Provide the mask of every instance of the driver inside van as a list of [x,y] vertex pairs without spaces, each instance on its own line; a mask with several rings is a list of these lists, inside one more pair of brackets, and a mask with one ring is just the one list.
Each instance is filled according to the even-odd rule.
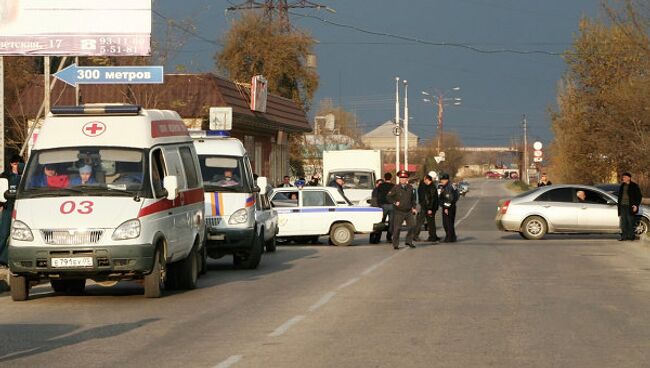
[[30,183],[30,187],[44,187],[61,188],[65,188],[68,186],[69,182],[67,175],[59,175],[56,166],[53,164],[45,164],[43,167],[43,173],[35,176]]
[[83,185],[96,184],[96,180],[92,177],[92,167],[88,165],[85,165],[80,168],[79,169],[79,177],[77,177],[73,178],[70,182],[70,184],[74,186],[77,185]]
[[216,185],[224,187],[236,186],[240,184],[239,183],[238,181],[234,179],[233,174],[233,170],[227,167],[224,171],[224,178],[215,183],[217,184]]

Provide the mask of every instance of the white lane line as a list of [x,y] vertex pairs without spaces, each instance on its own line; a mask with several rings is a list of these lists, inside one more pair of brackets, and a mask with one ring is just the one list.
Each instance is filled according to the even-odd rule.
[[309,312],[313,312],[327,303],[336,295],[336,292],[328,292],[317,302],[311,306],[309,308]]
[[472,212],[480,201],[480,199],[477,199],[475,202],[463,218],[462,218],[456,222],[456,226],[457,226],[470,216]]
[[272,337],[277,337],[282,335],[288,331],[292,326],[298,323],[306,317],[303,315],[299,315],[292,318],[279,327],[274,330],[274,331],[267,336]]
[[343,289],[359,281],[360,279],[359,277],[355,277],[340,285],[339,285],[337,289]]
[[228,368],[235,364],[239,362],[243,357],[242,355],[234,355],[232,356],[231,356],[227,359],[221,362],[212,368]]

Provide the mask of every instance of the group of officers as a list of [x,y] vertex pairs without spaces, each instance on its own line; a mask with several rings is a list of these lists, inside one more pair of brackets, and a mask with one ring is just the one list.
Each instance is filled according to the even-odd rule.
[[[456,204],[459,198],[459,193],[450,181],[449,174],[442,173],[439,178],[439,182],[436,182],[437,176],[435,172],[429,172],[423,179],[416,189],[409,182],[409,173],[403,169],[397,173],[398,181],[397,185],[392,183],[392,173],[386,173],[383,180],[377,180],[373,193],[372,204],[383,209],[383,222],[388,221],[388,225],[386,238],[388,242],[392,242],[394,249],[399,249],[399,242],[402,223],[406,222],[407,232],[405,242],[408,247],[415,248],[414,241],[420,241],[419,235],[422,225],[426,222],[428,231],[428,242],[438,242],[442,240],[436,235],[435,215],[439,208],[442,213],[443,226],[446,234],[442,241],[452,243],[457,241],[455,229]],[[381,238],[381,232],[372,234],[371,242],[379,242]],[[416,210],[419,203],[420,211]]]

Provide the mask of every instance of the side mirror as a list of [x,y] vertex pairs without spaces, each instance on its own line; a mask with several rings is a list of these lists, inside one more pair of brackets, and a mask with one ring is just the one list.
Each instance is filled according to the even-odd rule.
[[167,197],[165,197],[169,200],[175,200],[178,195],[178,180],[176,176],[165,176],[163,180],[163,186],[164,188],[167,192]]
[[7,198],[6,193],[9,189],[9,184],[8,179],[4,178],[0,178],[0,203],[3,203],[7,201]]
[[265,191],[268,185],[268,181],[267,177],[258,177],[256,183],[258,187]]

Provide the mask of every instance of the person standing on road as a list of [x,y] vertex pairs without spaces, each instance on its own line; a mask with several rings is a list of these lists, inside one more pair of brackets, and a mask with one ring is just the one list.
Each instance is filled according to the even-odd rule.
[[549,186],[553,184],[552,183],[548,178],[547,174],[546,173],[542,173],[541,178],[537,185],[537,187]]
[[443,224],[446,234],[444,242],[456,242],[457,238],[455,230],[455,226],[456,204],[459,198],[458,191],[453,186],[449,179],[450,179],[449,174],[442,174],[440,177],[440,196],[439,201],[442,212]]
[[418,196],[420,207],[420,211],[417,217],[417,222],[415,236],[414,240],[419,241],[419,235],[422,226],[425,222],[427,223],[428,235],[427,241],[437,242],[440,240],[436,233],[435,215],[439,205],[438,202],[438,198],[437,187],[433,184],[433,179],[430,175],[426,175],[418,187]]
[[[14,209],[15,199],[8,199],[2,206],[3,206],[0,222],[0,266],[7,266],[8,262],[8,240],[9,236],[13,210]],[[15,194],[21,179],[24,165],[22,157],[18,155],[14,155],[10,161],[10,165],[0,177],[8,179],[9,185],[9,192]]]
[[622,173],[622,181],[618,193],[619,202],[618,203],[618,213],[620,221],[621,236],[620,241],[634,241],[636,237],[635,232],[636,223],[635,218],[636,214],[638,213],[642,198],[642,194],[637,183],[631,181],[632,176],[629,172]]
[[388,223],[386,239],[388,242],[392,242],[393,216],[393,204],[388,201],[387,196],[391,189],[395,186],[392,182],[392,174],[388,172],[384,174],[384,178],[383,183],[379,185],[378,190],[378,203],[383,210],[382,223],[386,223],[388,219]]
[[413,241],[416,228],[415,228],[416,200],[415,190],[408,182],[409,173],[402,169],[397,175],[400,183],[392,188],[387,195],[387,200],[394,205],[393,216],[394,216],[392,234],[392,242],[394,249],[399,249],[399,240],[402,223],[406,221],[407,229],[406,241],[405,242],[408,247],[415,248]]

